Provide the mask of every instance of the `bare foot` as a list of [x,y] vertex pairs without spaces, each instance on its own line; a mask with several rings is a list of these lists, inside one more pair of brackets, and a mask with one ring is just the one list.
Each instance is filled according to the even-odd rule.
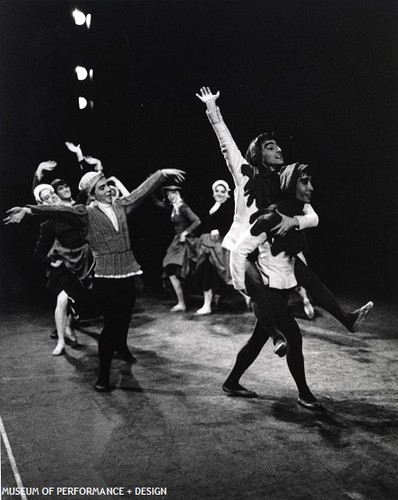
[[210,315],[211,313],[211,309],[203,306],[203,307],[196,311],[195,315]]
[[186,311],[186,306],[182,304],[177,304],[169,310],[172,312],[175,312]]

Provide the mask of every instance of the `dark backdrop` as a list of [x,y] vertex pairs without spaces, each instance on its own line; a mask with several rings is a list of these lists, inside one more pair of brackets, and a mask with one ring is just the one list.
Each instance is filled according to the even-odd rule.
[[[243,153],[252,138],[270,127],[279,135],[287,163],[299,160],[313,164],[315,192],[313,203],[322,221],[311,237],[310,263],[330,286],[343,289],[357,287],[379,293],[395,292],[398,275],[397,164],[398,3],[394,0],[288,0],[92,1],[0,1],[1,122],[0,135],[1,183],[1,213],[11,206],[32,201],[31,186],[32,175],[39,162],[53,158],[59,165],[54,176],[67,178],[75,187],[81,175],[63,141],[80,142],[85,153],[101,158],[107,173],[116,175],[131,189],[158,168],[177,167],[187,171],[184,196],[189,205],[201,215],[210,206],[211,184],[220,177],[232,183],[204,111],[205,107],[195,96],[202,84],[221,91],[220,108]],[[3,293],[42,290],[42,273],[33,262],[31,257],[38,230],[37,220],[18,225],[1,227],[1,281]],[[147,202],[130,218],[135,254],[144,268],[147,285],[160,284],[160,262],[173,233],[166,217]],[[71,13],[76,6],[92,14],[91,30],[74,25]],[[94,70],[94,82],[78,82],[73,70],[78,63]],[[94,101],[94,111],[77,109],[77,97],[84,94]]]

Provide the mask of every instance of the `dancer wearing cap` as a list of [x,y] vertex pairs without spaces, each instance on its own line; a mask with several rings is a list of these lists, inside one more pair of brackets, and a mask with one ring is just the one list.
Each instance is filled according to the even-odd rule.
[[26,213],[43,214],[51,218],[61,218],[70,221],[86,235],[95,258],[95,285],[100,298],[104,324],[100,337],[98,350],[100,363],[99,375],[94,388],[101,393],[111,391],[110,378],[111,362],[116,349],[126,361],[134,362],[133,357],[127,346],[127,336],[133,307],[135,300],[134,276],[143,273],[134,256],[131,248],[130,235],[127,222],[127,214],[136,208],[148,195],[159,187],[170,175],[181,181],[184,177],[184,172],[177,169],[162,169],[153,174],[127,196],[113,200],[110,186],[102,172],[89,172],[82,177],[79,186],[93,203],[86,205],[46,207],[40,206],[15,207],[7,212],[11,214],[5,219],[5,223],[19,223]]
[[164,276],[169,278],[177,298],[177,304],[171,308],[171,312],[186,311],[186,305],[182,286],[182,282],[190,274],[193,263],[196,259],[196,238],[192,233],[200,224],[200,219],[190,208],[181,197],[181,186],[176,183],[165,186],[162,188],[163,196],[167,199],[167,203],[159,200],[153,196],[153,202],[160,208],[165,209],[171,212],[170,219],[174,227],[175,235],[167,250],[162,264],[164,271]]
[[[73,205],[75,202],[72,197],[71,190],[69,184],[64,179],[57,178],[51,181],[51,185],[63,204],[68,205]],[[57,162],[51,160],[47,161],[41,162],[35,172],[33,179],[33,189],[42,182],[45,172],[52,172],[57,165]]]

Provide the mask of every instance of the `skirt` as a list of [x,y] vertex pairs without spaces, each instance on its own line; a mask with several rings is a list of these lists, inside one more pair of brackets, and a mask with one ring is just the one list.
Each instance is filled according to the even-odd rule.
[[[232,285],[232,280],[230,270],[230,252],[221,246],[222,240],[220,237],[214,237],[207,233],[201,235],[198,241],[197,248],[197,258],[195,270],[195,280],[198,283],[206,281],[206,275],[208,275],[208,264],[210,264],[215,272],[224,283],[228,285]],[[207,284],[203,286],[209,286]]]
[[194,270],[197,259],[197,240],[194,236],[190,235],[187,236],[184,242],[180,242],[180,236],[178,233],[173,239],[167,250],[166,255],[163,260],[164,276],[169,276],[173,274],[177,274],[179,278],[184,279]]

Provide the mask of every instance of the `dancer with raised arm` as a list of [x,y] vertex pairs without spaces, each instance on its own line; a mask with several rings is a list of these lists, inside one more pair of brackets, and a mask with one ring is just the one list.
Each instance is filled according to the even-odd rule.
[[94,387],[99,392],[109,392],[112,388],[110,384],[110,374],[111,364],[115,350],[128,362],[135,362],[134,358],[127,346],[127,338],[135,297],[134,276],[143,273],[134,256],[131,247],[130,234],[127,222],[127,214],[139,206],[146,197],[158,188],[170,176],[181,182],[184,178],[184,172],[177,169],[162,169],[153,174],[127,196],[113,200],[110,186],[102,172],[87,172],[80,181],[80,189],[93,201],[89,205],[61,206],[44,207],[40,206],[15,207],[9,210],[5,223],[19,223],[27,213],[43,214],[50,218],[67,220],[87,236],[96,261],[95,274],[95,285],[101,304],[104,323],[104,327],[100,335],[98,350],[100,363],[99,375]]
[[[223,242],[224,247],[231,249],[240,234],[248,227],[250,216],[259,209],[266,208],[280,197],[280,174],[285,167],[282,151],[273,134],[268,132],[261,134],[251,141],[245,156],[243,157],[223,119],[219,107],[215,104],[221,92],[213,94],[209,87],[202,87],[197,97],[206,105],[206,113],[219,141],[220,147],[235,183],[235,214],[233,223]],[[316,274],[305,265],[298,257],[295,261],[295,273],[298,284],[307,289],[317,304],[333,316],[351,332],[357,331],[374,305],[371,301],[355,311],[344,311],[334,296],[320,280]],[[292,230],[297,231],[316,226],[318,222],[318,217],[309,203],[305,203],[303,209],[303,213],[290,216],[280,213],[281,221],[273,230],[273,237],[280,237]],[[253,280],[257,281],[256,272],[249,264],[247,270]]]
[[182,284],[182,281],[186,279],[190,273],[196,258],[196,238],[192,233],[200,224],[200,219],[190,208],[185,202],[181,195],[181,187],[177,182],[163,187],[162,191],[167,200],[167,203],[159,200],[155,196],[151,197],[155,205],[170,212],[170,219],[174,229],[175,235],[167,250],[162,264],[164,271],[164,276],[169,278],[177,298],[177,304],[171,308],[171,312],[178,312],[186,310],[186,306]]
[[[58,342],[52,354],[57,357],[65,352],[65,336],[69,339],[73,346],[77,345],[78,341],[72,326],[72,311],[79,311],[82,304],[87,302],[87,297],[92,287],[94,272],[94,258],[86,240],[78,228],[66,221],[48,219],[40,225],[40,235],[34,251],[34,257],[44,264],[48,278],[47,287],[50,292],[56,295],[57,299],[54,315]],[[38,184],[33,191],[37,204],[43,206],[61,206],[62,202],[52,186],[47,184]]]

